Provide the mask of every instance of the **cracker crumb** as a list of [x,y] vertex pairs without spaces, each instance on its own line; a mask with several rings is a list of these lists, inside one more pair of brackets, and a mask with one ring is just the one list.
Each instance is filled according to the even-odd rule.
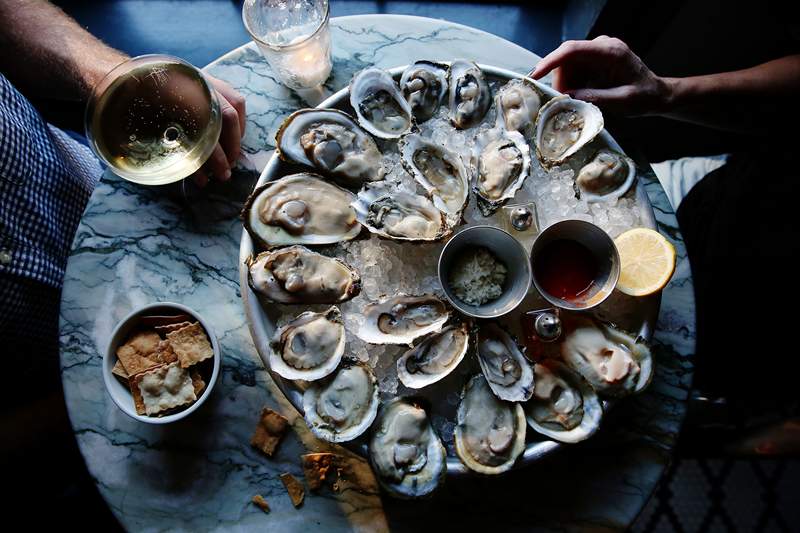
[[302,483],[289,473],[284,473],[279,476],[285,487],[290,497],[295,508],[297,508],[303,503],[305,491]]
[[314,453],[306,454],[301,456],[304,475],[310,490],[317,490],[321,487],[334,463],[336,458],[336,454],[324,452],[325,453]]
[[252,503],[259,507],[263,512],[268,513],[270,512],[270,508],[267,501],[260,495],[256,495],[252,497]]
[[269,457],[273,455],[288,426],[288,419],[276,412],[268,408],[264,408],[251,441],[252,446],[260,450]]

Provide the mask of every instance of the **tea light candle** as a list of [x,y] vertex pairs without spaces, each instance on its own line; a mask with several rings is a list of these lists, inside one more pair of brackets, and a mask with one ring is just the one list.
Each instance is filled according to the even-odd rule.
[[293,0],[289,2],[278,0],[246,0],[243,6],[243,20],[246,28],[273,70],[283,84],[290,88],[298,90],[315,88],[324,82],[330,74],[332,66],[329,21],[329,8],[327,0]]

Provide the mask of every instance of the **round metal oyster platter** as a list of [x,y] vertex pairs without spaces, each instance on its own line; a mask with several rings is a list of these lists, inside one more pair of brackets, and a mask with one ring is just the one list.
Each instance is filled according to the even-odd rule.
[[[248,260],[263,250],[252,239],[247,231],[243,229],[240,247],[240,285],[247,319],[256,349],[276,383],[297,410],[303,413],[303,392],[301,383],[285,379],[270,367],[271,342],[277,328],[271,303],[261,299],[248,283]],[[598,317],[615,323],[623,329],[647,340],[652,336],[660,304],[660,296],[635,299],[616,293],[595,312]],[[453,401],[461,392],[469,377],[462,370],[443,379],[433,392],[427,392],[425,388],[397,394],[422,396],[431,409],[449,420],[455,421],[458,401]],[[514,468],[533,463],[565,445],[528,429],[524,450],[515,463]],[[637,179],[634,191],[629,196],[638,212],[638,225],[656,229],[655,217],[643,184]],[[307,170],[281,160],[276,153],[271,158],[260,176],[256,188],[261,187],[273,180],[298,172]],[[514,72],[486,65],[479,65],[488,81],[498,87],[510,80],[523,79],[535,83]],[[344,88],[321,103],[318,108],[339,109],[355,117],[350,101],[350,88]],[[532,288],[528,299],[507,320],[518,324],[520,312],[550,307]],[[471,472],[453,451],[452,445],[447,453],[446,469],[448,475],[463,475]],[[621,153],[622,149],[604,128],[592,142],[595,148],[605,148]],[[368,433],[346,444],[365,457],[369,455],[367,445]],[[556,98],[560,94],[547,86],[536,83],[536,87],[546,99]],[[398,82],[406,67],[391,68],[387,71]],[[456,230],[480,223],[467,221],[462,223]],[[297,306],[296,315],[306,311],[308,306]],[[471,374],[480,373],[479,365],[473,364]],[[417,246],[415,242],[407,242],[404,247]],[[384,397],[381,406],[390,402],[390,398]],[[395,293],[390,286],[384,291],[389,294]],[[509,325],[510,329],[518,329],[517,325]],[[447,97],[441,106],[447,107]],[[608,399],[603,405],[610,406]],[[469,202],[473,201],[471,192]]]

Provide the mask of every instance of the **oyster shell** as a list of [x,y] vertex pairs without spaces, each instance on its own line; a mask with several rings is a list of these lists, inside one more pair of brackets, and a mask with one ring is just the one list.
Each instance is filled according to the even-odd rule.
[[498,90],[495,97],[495,102],[497,113],[497,126],[509,131],[516,131],[520,133],[527,139],[533,138],[536,119],[542,104],[542,95],[533,83],[524,79],[513,79]]
[[401,93],[391,75],[383,70],[373,67],[360,71],[352,80],[350,84],[350,102],[362,127],[377,137],[385,139],[396,139],[411,129],[414,124],[411,108]]
[[348,300],[359,294],[361,286],[360,277],[357,271],[340,260],[313,252],[302,246],[297,245],[261,253],[247,260],[248,272],[248,282],[252,289],[272,302],[293,304],[298,303],[309,304],[313,303],[332,304]]
[[356,211],[357,219],[371,232],[383,237],[403,241],[431,241],[438,240],[449,234],[452,230],[445,215],[426,197],[399,190],[382,183],[368,184],[358,193],[356,201],[352,204]]
[[444,479],[446,474],[446,450],[431,425],[426,412],[414,399],[398,398],[384,405],[373,428],[369,446],[370,461],[379,482],[391,495],[402,498],[414,498],[431,494]]
[[332,307],[323,313],[305,312],[276,331],[270,344],[271,348],[268,360],[271,369],[286,379],[311,381],[323,378],[335,370],[342,358],[345,348],[345,330],[341,313],[338,308]]
[[422,60],[414,63],[405,69],[401,77],[399,85],[404,97],[409,104],[417,123],[425,122],[433,116],[439,109],[442,100],[447,93],[449,69],[448,65]]
[[364,433],[373,422],[377,414],[379,403],[379,393],[375,377],[369,368],[354,361],[345,360],[335,374],[324,379],[310,384],[303,396],[304,417],[308,426],[316,436],[330,442],[344,442],[352,440]]
[[636,339],[610,325],[583,317],[571,317],[564,325],[567,333],[560,346],[561,358],[570,367],[583,376],[600,395],[609,396],[625,396],[642,390],[649,384],[653,374],[653,362],[651,352],[641,339]]
[[482,71],[474,62],[463,60],[456,60],[451,63],[449,82],[449,98],[450,120],[457,129],[467,129],[480,123],[490,107],[492,100],[491,90],[485,79]]
[[417,134],[408,134],[401,139],[399,147],[402,165],[430,195],[436,208],[447,214],[451,224],[455,224],[460,218],[468,199],[470,174],[459,156],[439,145]]
[[573,443],[587,439],[598,430],[603,413],[603,409],[595,391],[581,376],[556,360],[546,359],[534,366],[534,373],[537,378],[533,396],[524,406],[528,424],[539,433],[562,442]]
[[455,449],[460,460],[470,469],[483,474],[498,474],[509,470],[525,448],[525,440],[526,428],[524,411],[519,404],[501,401],[493,393],[483,375],[476,375],[465,386],[457,413],[457,423],[454,433]]
[[363,310],[364,322],[357,334],[363,341],[375,344],[410,344],[416,339],[431,332],[438,331],[449,319],[451,312],[445,303],[434,295],[411,296],[400,294],[366,305]]
[[629,158],[616,152],[604,149],[597,152],[591,160],[581,168],[576,179],[576,186],[581,198],[588,202],[611,201],[620,197],[628,191],[634,182],[636,175],[636,168],[634,162]]
[[407,387],[417,389],[430,385],[444,378],[459,365],[467,351],[469,344],[469,326],[465,323],[460,326],[455,325],[447,326],[439,332],[430,334],[418,344],[404,353],[397,361],[397,373],[400,380]]
[[356,219],[355,211],[350,205],[355,199],[355,195],[326,181],[316,174],[302,173],[283,177],[256,189],[246,202],[242,214],[244,225],[254,241],[264,248],[295,244],[316,245],[334,243],[355,238],[361,232],[361,226]]
[[381,180],[385,173],[382,163],[382,155],[372,137],[358,125],[350,115],[339,110],[309,108],[294,112],[284,121],[276,136],[276,146],[279,157],[283,160],[311,167],[346,187],[359,187],[365,182]]
[[537,156],[544,167],[548,168],[562,163],[596,137],[603,130],[604,122],[601,110],[592,104],[563,95],[552,99],[543,105],[540,110],[537,118],[534,136],[534,144],[536,148]]
[[491,389],[497,397],[503,400],[518,402],[527,401],[532,396],[534,389],[534,375],[533,368],[523,354],[513,337],[495,323],[490,322],[482,325],[478,328],[477,339],[476,343],[478,359],[481,369]]
[[481,151],[478,160],[478,173],[474,190],[477,196],[478,206],[484,216],[489,216],[508,200],[514,197],[516,193],[522,186],[530,171],[530,150],[521,133],[514,131],[503,132],[501,137],[488,143]]

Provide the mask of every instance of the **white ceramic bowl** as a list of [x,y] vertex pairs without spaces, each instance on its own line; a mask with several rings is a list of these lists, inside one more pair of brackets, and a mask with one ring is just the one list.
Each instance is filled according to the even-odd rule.
[[[125,414],[141,422],[153,424],[168,424],[185,418],[200,407],[210,394],[217,380],[220,367],[221,355],[217,339],[209,323],[196,312],[181,304],[169,302],[158,302],[149,304],[134,310],[119,322],[112,333],[103,358],[103,376],[106,388],[113,401]],[[118,380],[112,373],[112,369],[117,359],[116,350],[138,323],[138,318],[143,315],[166,315],[171,314],[188,314],[198,321],[207,334],[214,352],[213,361],[213,370],[200,397],[192,404],[186,408],[175,413],[161,417],[137,415],[132,395],[129,389]]]

